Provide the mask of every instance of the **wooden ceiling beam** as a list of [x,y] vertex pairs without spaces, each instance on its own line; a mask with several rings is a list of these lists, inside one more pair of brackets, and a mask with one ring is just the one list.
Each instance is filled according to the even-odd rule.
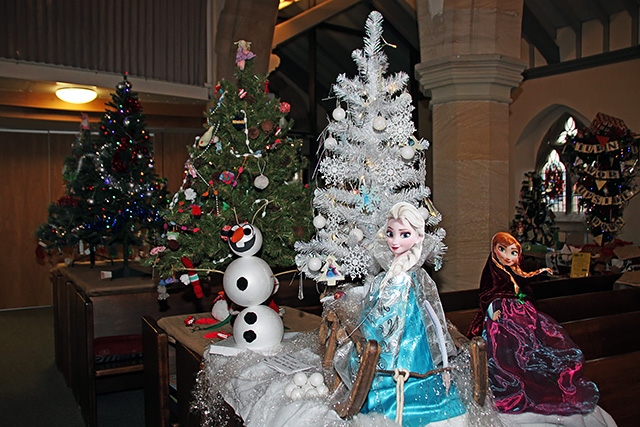
[[276,25],[275,28],[272,43],[272,49],[276,48],[280,44],[314,27],[340,13],[361,2],[363,0],[327,0],[283,22]]
[[536,47],[539,52],[545,59],[548,64],[556,64],[560,62],[560,50],[553,37],[545,30],[543,26],[526,4],[523,6],[522,27],[522,36],[531,44]]

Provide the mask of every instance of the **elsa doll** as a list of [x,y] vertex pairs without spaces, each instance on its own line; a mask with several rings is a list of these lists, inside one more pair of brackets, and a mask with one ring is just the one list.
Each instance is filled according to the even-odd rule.
[[[404,426],[422,426],[435,422],[460,416],[465,410],[447,369],[449,358],[457,353],[454,344],[447,330],[444,314],[435,283],[421,267],[427,258],[439,257],[444,248],[439,237],[425,232],[425,221],[419,211],[409,203],[401,202],[393,206],[388,215],[386,225],[378,234],[374,243],[373,255],[386,271],[375,277],[366,296],[360,328],[365,338],[377,340],[382,348],[376,373],[362,411],[381,413]],[[401,372],[410,373],[403,385],[403,395],[399,396],[396,388],[398,376]],[[397,375],[384,374],[379,371],[394,371]],[[438,371],[425,377],[420,376],[433,370]]]

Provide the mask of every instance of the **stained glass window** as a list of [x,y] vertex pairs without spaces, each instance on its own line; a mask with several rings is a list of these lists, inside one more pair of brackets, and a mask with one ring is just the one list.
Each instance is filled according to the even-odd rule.
[[[575,213],[580,211],[580,207],[579,203],[580,197],[573,192],[575,184],[568,170],[569,164],[565,164],[562,160],[560,154],[565,144],[577,134],[578,125],[572,116],[565,114],[555,123],[550,128],[545,137],[546,143],[541,146],[538,155],[538,170],[544,182],[546,196],[551,210],[557,213]],[[572,201],[567,204],[567,200]]]

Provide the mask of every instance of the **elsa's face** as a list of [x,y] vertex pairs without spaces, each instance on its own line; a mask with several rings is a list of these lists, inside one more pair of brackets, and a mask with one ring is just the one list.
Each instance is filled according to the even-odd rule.
[[405,219],[389,219],[387,223],[386,238],[388,246],[392,252],[396,257],[405,253],[420,240],[420,236]]

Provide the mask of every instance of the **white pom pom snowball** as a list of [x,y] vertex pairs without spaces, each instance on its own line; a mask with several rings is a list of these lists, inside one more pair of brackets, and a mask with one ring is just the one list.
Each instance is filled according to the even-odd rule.
[[302,398],[303,396],[303,390],[298,387],[297,387],[291,391],[290,398],[294,400],[298,400]]
[[286,396],[291,397],[291,394],[294,389],[299,388],[292,382],[286,385],[284,390]]
[[317,391],[320,396],[324,396],[328,394],[329,390],[327,386],[323,384],[316,388]]
[[293,383],[298,386],[302,386],[306,384],[307,384],[308,380],[307,375],[303,372],[298,372],[294,375],[293,379]]
[[312,386],[317,387],[323,384],[324,382],[324,378],[322,374],[318,372],[315,372],[309,376],[308,381]]

